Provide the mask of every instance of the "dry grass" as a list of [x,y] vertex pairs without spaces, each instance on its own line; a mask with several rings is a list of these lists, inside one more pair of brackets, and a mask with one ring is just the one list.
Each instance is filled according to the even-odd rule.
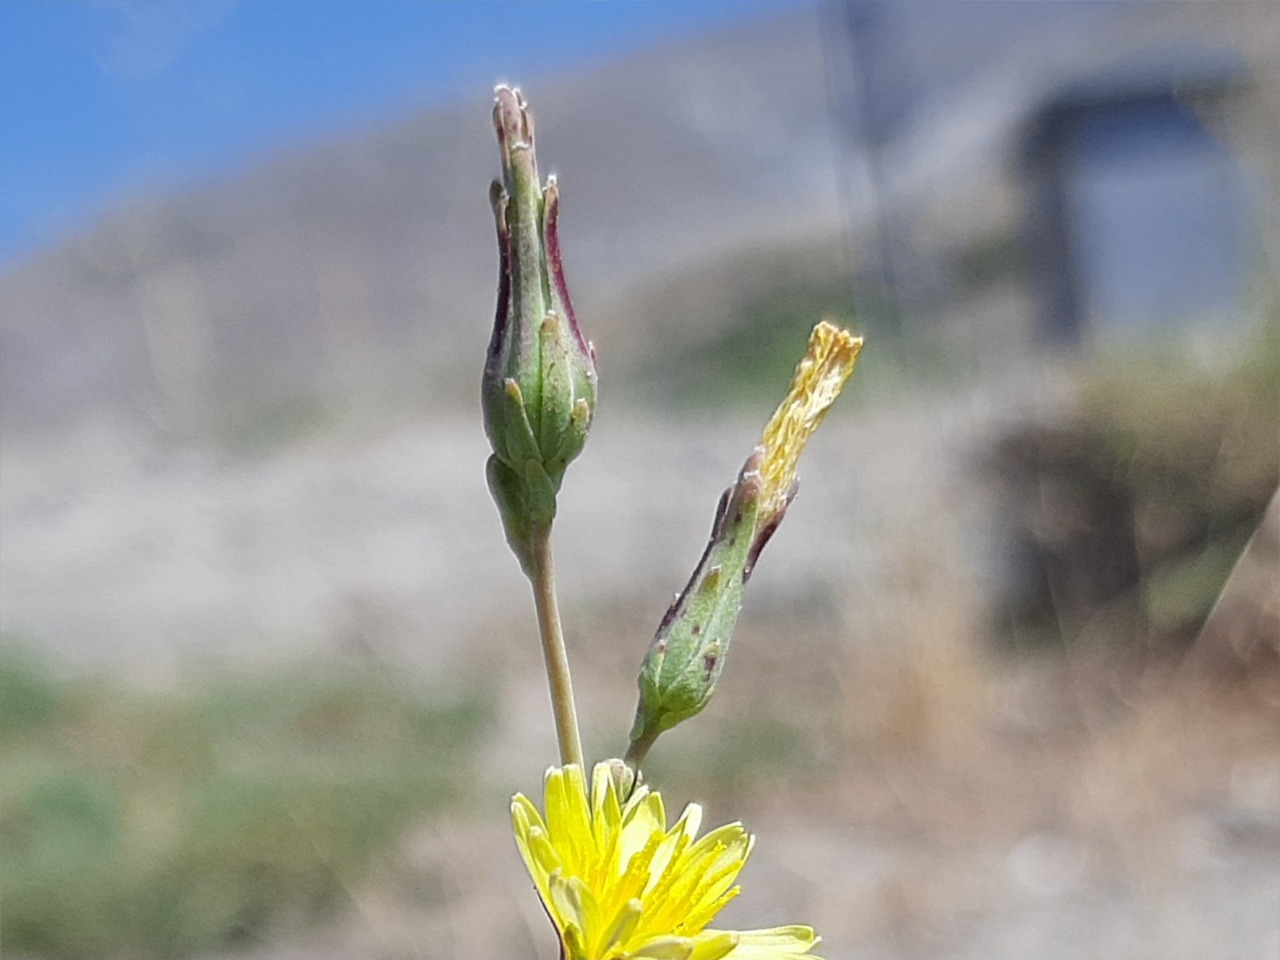
[[[762,836],[740,899],[724,915],[729,926],[807,920],[823,929],[828,957],[894,958],[985,957],[1248,958],[1269,947],[1271,880],[1280,838],[1280,676],[1226,684],[1167,659],[1143,663],[1131,653],[1041,653],[1016,659],[987,657],[967,623],[962,596],[930,591],[935,601],[909,605],[917,625],[900,642],[873,649],[844,642],[846,627],[830,617],[783,627],[764,613],[745,623],[722,695],[705,716],[662,740],[649,773],[675,807],[692,797],[707,803],[709,823],[741,817]],[[509,843],[498,782],[474,812],[426,825],[370,887],[381,912],[362,911],[353,922],[376,933],[386,956],[453,957],[463,943],[476,958],[522,954],[553,960],[553,941]],[[586,713],[622,737],[634,694],[615,651],[582,656],[578,672]],[[521,695],[524,683],[537,687],[536,661],[520,656],[506,679],[508,696],[527,705],[499,738],[549,731],[540,692]],[[578,619],[580,628],[627,625],[640,613]],[[415,875],[443,878],[432,897],[409,896]],[[1079,930],[1078,951],[1066,951],[1063,928]],[[514,768],[499,769],[501,788],[511,788]]]

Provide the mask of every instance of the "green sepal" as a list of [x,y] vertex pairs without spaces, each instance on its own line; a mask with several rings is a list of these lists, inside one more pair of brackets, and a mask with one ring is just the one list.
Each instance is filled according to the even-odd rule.
[[526,575],[532,578],[535,572],[534,534],[549,527],[555,516],[557,485],[536,460],[527,461],[522,472],[514,470],[492,454],[486,462],[486,476],[491,494],[498,507],[507,541]]
[[542,460],[549,472],[563,472],[567,465],[584,449],[596,400],[596,386],[594,370],[584,365],[572,336],[559,316],[552,312],[547,314],[540,331],[542,408],[540,412],[541,430],[537,437]]
[[512,469],[530,460],[542,460],[526,403],[526,394],[515,379],[509,378],[503,381],[501,390],[495,399],[491,421],[494,425],[491,434],[496,455]]

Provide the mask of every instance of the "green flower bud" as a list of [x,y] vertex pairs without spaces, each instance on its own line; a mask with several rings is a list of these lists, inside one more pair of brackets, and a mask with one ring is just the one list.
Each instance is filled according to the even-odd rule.
[[498,234],[500,267],[497,311],[482,378],[482,404],[485,428],[493,451],[486,470],[491,491],[502,515],[507,538],[527,574],[532,570],[531,533],[549,526],[556,511],[556,498],[566,467],[583,449],[595,408],[597,385],[594,350],[577,326],[563,274],[557,228],[559,196],[554,176],[543,188],[538,178],[532,115],[519,92],[501,85],[496,91],[494,122],[502,157],[503,180],[492,185],[490,193]]
[[659,734],[700,712],[711,699],[720,678],[741,606],[743,589],[759,550],[755,539],[761,496],[760,464],[763,452],[758,447],[744,466],[735,485],[724,492],[719,503],[709,542],[687,585],[667,611],[642,664],[638,681],[640,696],[630,738],[629,758],[639,761]]
[[721,497],[708,544],[687,586],[666,613],[643,662],[638,680],[640,696],[626,760],[638,766],[660,733],[699,713],[708,704],[718,684],[741,606],[743,589],[762,551],[781,522],[798,489],[796,470],[802,451],[851,374],[863,341],[825,320],[813,329],[806,354],[798,365],[786,396],[765,428],[761,440],[744,465],[737,480]]

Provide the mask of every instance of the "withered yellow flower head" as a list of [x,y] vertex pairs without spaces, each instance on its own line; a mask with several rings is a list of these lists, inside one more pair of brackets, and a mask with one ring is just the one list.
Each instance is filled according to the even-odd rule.
[[574,764],[548,770],[545,780],[545,819],[530,800],[517,793],[511,806],[516,842],[544,905],[559,934],[564,960],[794,960],[818,960],[808,953],[819,941],[810,927],[797,926],[751,931],[708,930],[711,920],[740,890],[734,883],[754,843],[739,822],[723,826],[698,839],[702,808],[691,803],[675,825],[668,830],[661,796],[640,785],[624,803],[620,798],[608,763],[595,766],[589,794],[582,769]]
[[787,394],[765,427],[761,440],[763,455],[760,469],[762,492],[760,517],[769,517],[787,505],[796,477],[797,464],[806,444],[849,379],[863,344],[862,339],[824,319],[812,330],[806,353],[796,368]]

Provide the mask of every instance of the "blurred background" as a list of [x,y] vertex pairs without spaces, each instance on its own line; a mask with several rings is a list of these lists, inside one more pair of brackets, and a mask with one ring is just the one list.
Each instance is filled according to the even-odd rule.
[[538,118],[540,162],[562,182],[562,241],[576,308],[601,357],[602,401],[590,444],[566,477],[557,529],[560,588],[589,756],[619,755],[634,706],[634,673],[661,614],[699,556],[717,502],[777,401],[814,321],[832,315],[868,337],[859,371],[802,464],[803,490],[754,575],[726,679],[706,714],[660,741],[647,772],[673,806],[703,800],[711,823],[742,819],[761,837],[725,927],[812,922],[831,960],[1259,959],[1280,957],[1280,512],[1277,506],[1280,314],[1277,286],[1280,5],[1269,2],[806,2],[496,3],[6,2],[0,7],[0,948],[11,958],[555,958],[557,951],[506,826],[509,794],[534,791],[556,751],[529,596],[484,485],[477,380],[492,320],[497,262],[486,187],[499,168],[489,115],[494,82],[522,83]]

